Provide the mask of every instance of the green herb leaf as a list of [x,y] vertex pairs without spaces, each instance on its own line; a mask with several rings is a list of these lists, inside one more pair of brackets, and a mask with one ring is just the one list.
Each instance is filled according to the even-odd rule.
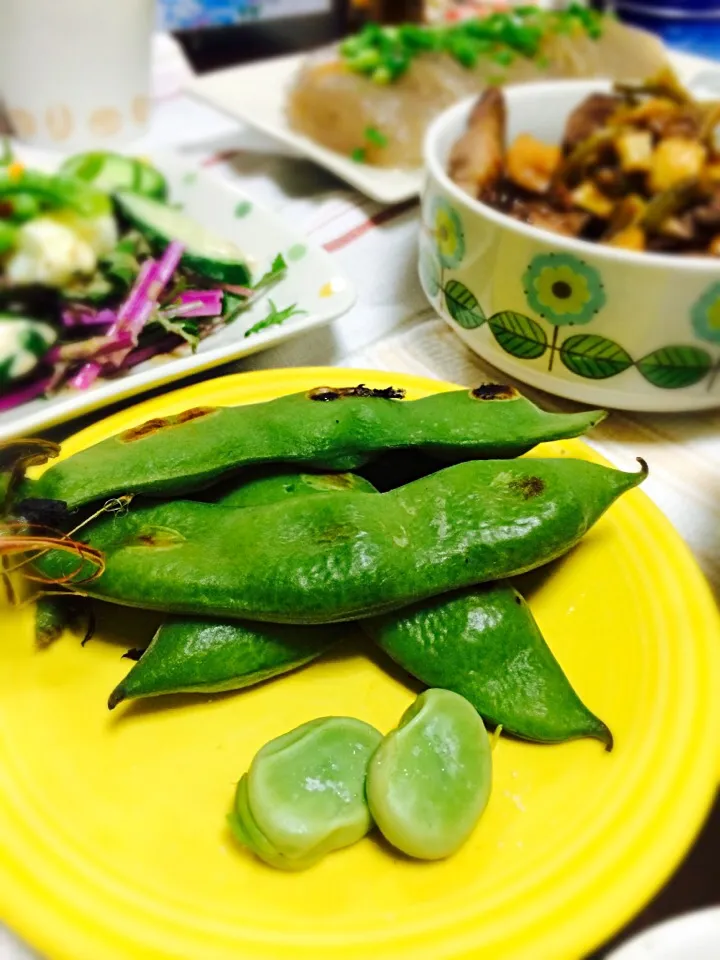
[[159,324],[169,333],[174,334],[184,339],[191,347],[194,354],[200,342],[200,325],[197,319],[183,317],[169,318],[160,311],[155,313],[152,319]]
[[358,147],[351,151],[350,155],[352,160],[357,163],[366,163],[366,147]]
[[265,273],[253,286],[253,290],[256,291],[269,287],[281,279],[288,269],[287,264],[282,254],[278,253],[273,261],[270,270]]
[[280,325],[292,317],[306,314],[306,311],[297,308],[297,303],[280,311],[271,299],[269,302],[269,311],[266,317],[249,328],[245,333],[246,337],[275,325]]

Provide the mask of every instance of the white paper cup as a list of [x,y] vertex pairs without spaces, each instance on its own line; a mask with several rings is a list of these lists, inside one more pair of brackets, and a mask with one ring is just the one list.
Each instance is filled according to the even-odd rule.
[[136,138],[146,128],[149,116],[150,45],[155,16],[155,0],[0,0],[0,96],[16,137],[29,144],[66,150],[115,147]]

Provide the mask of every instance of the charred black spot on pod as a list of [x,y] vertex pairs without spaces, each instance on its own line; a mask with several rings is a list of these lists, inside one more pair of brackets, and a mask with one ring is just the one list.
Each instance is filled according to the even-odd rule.
[[520,596],[516,596],[515,598],[515,602],[517,605],[521,605],[522,603],[522,599]]
[[301,476],[305,485],[314,489],[324,491],[333,491],[338,490],[345,491],[354,489],[356,485],[356,480],[353,475],[345,473],[340,474],[318,475],[305,474]]
[[354,524],[346,522],[338,522],[316,532],[314,539],[316,543],[324,545],[330,545],[338,543],[350,542],[356,537],[358,532],[357,528]]
[[352,387],[317,387],[307,393],[309,399],[317,401],[331,401],[346,397],[374,398],[391,400],[404,399],[406,390],[399,388],[395,388],[391,386],[384,388],[370,388],[363,384]]
[[32,525],[38,525],[62,529],[69,523],[71,514],[65,501],[40,498],[27,498],[19,503],[13,510],[13,515]]
[[216,412],[217,408],[211,407],[194,407],[179,414],[172,419],[176,424],[180,424],[190,422],[204,417]]
[[135,534],[126,541],[126,546],[134,546],[154,548],[164,548],[171,547],[184,542],[185,538],[177,531],[173,529],[164,527],[154,527],[144,530],[142,530]]
[[154,418],[136,427],[130,429],[119,435],[119,440],[124,443],[131,443],[149,436],[170,425],[170,420],[163,418]]
[[318,387],[308,392],[307,396],[310,400],[317,401],[333,401],[339,399],[341,395],[341,391],[328,387]]
[[488,384],[482,384],[471,391],[471,395],[474,399],[485,400],[510,400],[519,397],[519,393],[512,385]]
[[119,441],[126,443],[131,443],[152,435],[162,430],[194,421],[216,412],[218,408],[210,407],[193,407],[174,416],[165,418],[155,418],[148,421],[119,435]]
[[369,388],[363,384],[360,384],[356,387],[348,389],[347,395],[362,397],[369,397],[383,399],[404,399],[405,395],[405,390],[401,388],[395,388],[391,386],[384,388]]
[[529,500],[541,494],[545,488],[545,481],[537,476],[528,476],[515,479],[510,483],[510,489],[521,494],[524,500]]

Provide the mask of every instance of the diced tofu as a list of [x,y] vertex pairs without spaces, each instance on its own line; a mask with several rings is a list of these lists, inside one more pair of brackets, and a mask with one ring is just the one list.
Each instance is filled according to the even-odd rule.
[[560,147],[543,143],[529,134],[519,134],[506,153],[506,175],[516,184],[534,193],[542,194],[547,191],[561,158]]
[[653,150],[653,140],[650,131],[633,129],[624,131],[616,138],[616,146],[622,169],[627,172],[641,172],[650,170]]
[[73,230],[48,216],[42,216],[34,219],[22,225],[17,232],[16,250],[8,259],[5,266],[6,279],[12,285],[42,284],[53,287],[62,287],[77,275],[91,275],[97,267],[97,257],[91,245]]
[[684,180],[699,177],[706,159],[707,153],[705,146],[694,140],[676,137],[670,137],[658,144],[652,158],[649,182],[651,193],[661,193]]
[[96,217],[83,217],[74,211],[66,209],[49,213],[47,218],[70,229],[89,245],[98,258],[104,256],[114,248],[118,240],[118,233],[115,219],[112,214],[106,214]]
[[573,204],[581,209],[585,210],[602,219],[608,219],[612,214],[614,207],[613,201],[604,195],[591,180],[585,180],[575,189],[570,194]]

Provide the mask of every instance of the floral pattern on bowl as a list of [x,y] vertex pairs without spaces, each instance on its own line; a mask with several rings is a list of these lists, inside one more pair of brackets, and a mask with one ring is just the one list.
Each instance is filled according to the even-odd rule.
[[[466,125],[472,102],[451,107],[433,124],[426,142],[427,181],[422,198],[423,217],[420,244],[420,278],[426,294],[437,310],[473,350],[506,373],[541,389],[588,403],[640,410],[689,410],[720,406],[720,265],[711,258],[687,258],[630,252],[580,241],[529,226],[471,199],[450,182],[445,170],[448,151]],[[590,93],[608,88],[603,81],[558,81],[552,84],[520,86],[507,90],[509,137],[526,130],[550,142],[560,137],[566,115]]]

